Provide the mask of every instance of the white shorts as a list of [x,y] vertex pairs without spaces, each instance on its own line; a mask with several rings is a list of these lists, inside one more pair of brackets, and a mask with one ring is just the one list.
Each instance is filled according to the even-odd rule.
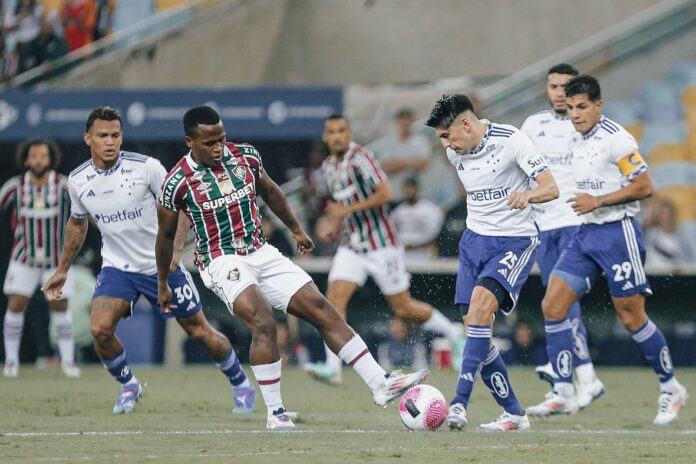
[[312,279],[305,271],[283,255],[272,245],[266,244],[256,251],[248,255],[224,255],[215,259],[204,269],[200,273],[203,283],[225,302],[232,314],[234,301],[242,291],[251,285],[257,285],[269,302],[273,309],[285,312],[291,297]]
[[389,247],[365,253],[358,253],[347,247],[339,247],[332,263],[328,278],[329,282],[340,280],[353,282],[363,287],[369,275],[375,281],[383,295],[390,296],[406,291],[410,288],[410,275],[405,268],[405,256],[403,248]]
[[[55,272],[55,268],[41,268],[27,265],[11,260],[9,263],[2,292],[6,295],[19,295],[31,298],[39,286],[44,284]],[[69,270],[67,278],[62,290],[62,299],[68,299],[72,294],[73,289],[72,274]]]

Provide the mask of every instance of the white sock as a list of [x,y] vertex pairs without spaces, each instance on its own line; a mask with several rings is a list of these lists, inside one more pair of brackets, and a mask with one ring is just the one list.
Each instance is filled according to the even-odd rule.
[[660,383],[660,393],[677,393],[679,390],[680,384],[677,380],[675,375],[673,377],[665,382]]
[[5,359],[5,364],[19,364],[19,350],[25,317],[24,312],[18,313],[11,311],[7,309],[5,314],[3,331],[4,337]]
[[352,367],[360,375],[363,380],[372,391],[377,390],[385,381],[387,374],[379,365],[369,351],[365,343],[359,335],[355,334],[341,349],[338,354],[339,358]]
[[52,311],[51,316],[55,324],[57,333],[57,342],[62,364],[67,365],[73,365],[75,361],[74,356],[74,338],[72,328],[72,321],[70,313],[68,311],[62,312]]
[[430,318],[421,325],[423,329],[438,333],[443,335],[451,341],[456,341],[464,335],[464,331],[461,324],[456,324],[443,315],[438,309],[432,307],[432,313]]
[[575,368],[575,374],[577,375],[578,381],[581,385],[585,385],[593,382],[597,380],[597,377],[592,363],[588,363],[586,364],[580,365]]
[[325,344],[326,361],[325,362],[326,366],[330,368],[335,372],[340,375],[342,368],[342,362],[338,355],[337,355]]
[[572,398],[575,394],[574,387],[572,383],[566,382],[556,382],[553,388],[554,392],[565,398]]
[[266,406],[268,415],[272,415],[273,411],[283,408],[283,404],[281,396],[280,380],[281,376],[281,368],[282,362],[279,360],[270,364],[258,365],[252,365],[251,368],[257,381]]

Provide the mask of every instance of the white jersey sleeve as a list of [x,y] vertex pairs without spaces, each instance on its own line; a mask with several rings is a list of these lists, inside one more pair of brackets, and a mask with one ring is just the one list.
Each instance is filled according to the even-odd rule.
[[167,172],[159,160],[152,158],[148,158],[145,165],[151,191],[156,198],[160,197],[164,180],[167,174]]
[[[83,204],[79,193],[77,189],[75,178],[72,173],[68,179],[68,188],[70,199],[71,204],[70,211],[71,216],[77,219],[83,219],[89,215],[88,211]],[[73,173],[77,172],[82,166],[76,169]]]
[[534,179],[541,173],[549,170],[543,157],[539,151],[531,141],[528,136],[519,131],[514,133],[510,137],[510,142],[516,149],[515,159],[520,168],[526,173],[529,178]]

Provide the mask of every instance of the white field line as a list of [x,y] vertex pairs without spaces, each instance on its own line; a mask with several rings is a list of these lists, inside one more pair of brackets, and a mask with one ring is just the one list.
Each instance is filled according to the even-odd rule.
[[[156,435],[237,435],[279,433],[265,430],[235,430],[221,429],[219,430],[178,430],[156,431],[147,430],[125,431],[89,431],[67,432],[0,432],[0,437],[21,438],[50,437],[78,437]],[[696,435],[696,430],[673,430],[669,429],[653,430],[587,430],[561,429],[559,430],[532,430],[517,433],[522,434],[557,434],[590,435],[608,434],[619,435],[649,435],[658,434],[681,435]],[[298,430],[284,433],[298,434],[383,434],[407,431],[403,430],[363,430],[359,429],[351,430],[344,429],[342,430]]]
[[[442,448],[444,447],[418,447],[419,450],[432,451],[453,451],[464,450],[468,451],[477,450],[483,451],[533,449],[566,448],[597,448],[626,446],[626,442],[615,442],[611,443],[570,443],[548,444],[520,444],[461,446]],[[309,455],[327,452],[335,453],[356,452],[356,448],[346,449],[339,449],[331,448],[314,450],[310,449],[298,450],[241,452],[227,453],[202,453],[185,455],[177,453],[176,458],[235,458],[247,456],[260,456]],[[44,458],[37,458],[36,461],[49,462],[70,461],[68,462],[82,461],[103,460],[105,456],[101,454],[97,456],[88,456],[82,455],[61,457],[55,456]],[[659,446],[690,445],[694,443],[678,441],[654,441],[650,442],[631,443],[631,446],[646,447]],[[409,447],[397,446],[395,447],[367,448],[358,450],[362,452],[390,452],[409,451]],[[138,456],[138,459],[149,460],[168,458],[172,455],[161,455],[146,454]],[[115,454],[111,458],[128,458],[124,455]]]

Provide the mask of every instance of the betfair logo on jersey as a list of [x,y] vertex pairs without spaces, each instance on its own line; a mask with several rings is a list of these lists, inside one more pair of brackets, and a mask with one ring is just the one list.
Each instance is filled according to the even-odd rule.
[[547,164],[554,166],[570,166],[572,163],[572,153],[545,153],[545,157]]
[[141,217],[143,208],[143,207],[131,210],[123,210],[116,213],[106,215],[102,214],[96,214],[94,217],[98,223],[107,224],[136,219]]
[[201,206],[205,210],[216,209],[224,205],[228,205],[233,203],[243,198],[248,196],[253,190],[253,184],[248,184],[242,188],[232,193],[219,198],[208,201],[203,202]]
[[598,178],[592,179],[587,178],[580,180],[576,180],[576,186],[578,190],[602,190],[606,182]]
[[507,198],[510,188],[499,187],[501,188],[486,189],[471,191],[467,192],[468,200],[473,201],[484,201],[497,200]]

